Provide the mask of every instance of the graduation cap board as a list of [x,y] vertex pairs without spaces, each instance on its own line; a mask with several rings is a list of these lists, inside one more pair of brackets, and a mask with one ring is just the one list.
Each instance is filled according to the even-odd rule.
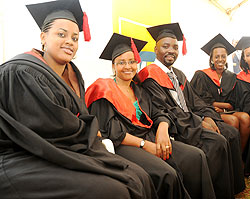
[[237,44],[235,48],[238,50],[243,50],[250,47],[250,37],[246,36],[245,36],[241,38]]
[[43,26],[49,22],[50,22],[56,19],[67,19],[74,22],[78,25],[79,29],[79,31],[84,31],[84,35],[85,41],[90,41],[91,38],[88,23],[88,19],[86,13],[83,13],[79,0],[58,0],[54,1],[46,2],[35,4],[26,5],[27,8],[39,27],[42,31]]
[[163,38],[168,37],[176,38],[179,41],[183,41],[182,52],[183,55],[185,55],[187,51],[186,46],[186,40],[184,36],[180,27],[179,23],[172,23],[168,24],[164,24],[147,28],[148,31],[154,40],[157,42]]
[[122,54],[129,51],[133,51],[134,52],[136,61],[140,62],[140,57],[138,52],[140,52],[147,43],[148,42],[144,41],[129,37],[117,33],[113,33],[113,34],[110,39],[99,58],[102,59],[108,60],[112,60],[112,61],[117,57]]
[[229,55],[236,50],[233,45],[232,45],[220,34],[217,35],[201,48],[206,54],[210,55],[210,53],[211,53],[213,49],[218,48],[222,48],[226,49],[228,55]]

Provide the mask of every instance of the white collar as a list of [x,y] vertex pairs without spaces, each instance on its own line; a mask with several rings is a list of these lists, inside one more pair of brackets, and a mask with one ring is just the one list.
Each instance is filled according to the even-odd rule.
[[161,68],[165,73],[168,73],[173,72],[174,74],[172,67],[169,69],[167,68],[169,67],[167,67],[163,64],[156,58],[154,62],[154,64],[155,64]]

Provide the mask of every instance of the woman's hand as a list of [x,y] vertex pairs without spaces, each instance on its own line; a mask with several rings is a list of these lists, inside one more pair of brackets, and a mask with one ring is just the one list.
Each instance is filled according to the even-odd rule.
[[232,111],[233,110],[233,106],[229,103],[221,102],[213,102],[213,105],[217,113],[218,112],[224,112],[224,109],[228,111]]
[[221,134],[219,129],[218,127],[212,118],[208,117],[205,117],[202,123],[203,128],[205,128],[211,130],[220,134]]
[[161,122],[158,127],[157,129],[155,141],[156,143],[156,155],[161,158],[165,160],[169,158],[169,154],[170,156],[172,153],[172,147],[169,136],[168,131],[169,126],[168,123],[164,122]]
[[224,109],[218,107],[214,107],[216,112],[219,113],[225,112],[224,111]]

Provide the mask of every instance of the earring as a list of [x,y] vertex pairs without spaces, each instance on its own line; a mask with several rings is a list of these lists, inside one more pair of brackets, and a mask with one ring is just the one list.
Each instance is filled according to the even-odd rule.
[[46,47],[45,44],[42,44],[42,51],[45,52],[46,51]]

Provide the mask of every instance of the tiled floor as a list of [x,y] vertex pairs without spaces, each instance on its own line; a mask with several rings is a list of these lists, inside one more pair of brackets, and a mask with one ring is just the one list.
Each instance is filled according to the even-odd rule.
[[250,177],[246,178],[245,177],[246,189],[242,192],[240,193],[235,196],[235,199],[250,199]]

